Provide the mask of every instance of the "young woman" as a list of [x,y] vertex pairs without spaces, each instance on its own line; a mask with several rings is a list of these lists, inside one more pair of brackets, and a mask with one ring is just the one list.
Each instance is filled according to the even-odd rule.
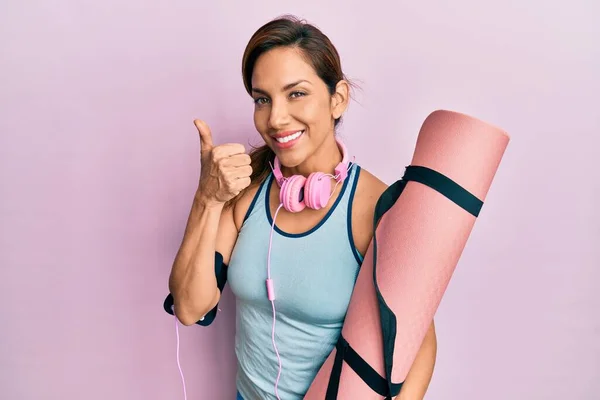
[[[265,24],[252,36],[244,53],[242,69],[244,85],[254,101],[254,124],[265,144],[247,155],[242,144],[214,144],[208,124],[196,119],[201,145],[201,175],[181,247],[173,265],[169,282],[176,317],[185,325],[208,325],[214,318],[226,278],[236,299],[236,329],[235,350],[238,362],[236,383],[239,399],[302,399],[322,364],[337,343],[363,257],[372,238],[374,206],[387,185],[354,162],[335,132],[349,101],[351,84],[343,73],[338,53],[328,38],[316,27],[292,17],[282,17]],[[436,337],[433,322],[397,399],[423,399],[430,381],[436,357]],[[265,278],[274,291],[275,300],[266,296]]]

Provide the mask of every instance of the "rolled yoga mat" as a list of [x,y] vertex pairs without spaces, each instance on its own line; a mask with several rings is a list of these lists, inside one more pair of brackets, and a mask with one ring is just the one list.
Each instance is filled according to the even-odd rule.
[[367,250],[352,296],[339,341],[320,369],[304,399],[309,400],[358,399],[362,400],[391,399],[399,393],[418,352],[465,246],[510,139],[504,131],[472,117],[455,112],[439,110],[430,114],[424,122],[418,136],[412,162],[406,169],[404,176],[389,187],[377,201],[374,218],[375,234]]

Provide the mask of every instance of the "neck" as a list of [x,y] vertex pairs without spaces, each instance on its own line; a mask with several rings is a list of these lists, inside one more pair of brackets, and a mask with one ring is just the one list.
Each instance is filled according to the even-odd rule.
[[309,157],[303,162],[297,166],[293,167],[281,167],[283,176],[298,175],[302,175],[306,177],[312,173],[318,171],[334,175],[335,173],[335,168],[342,160],[343,155],[333,135],[327,137],[321,146]]

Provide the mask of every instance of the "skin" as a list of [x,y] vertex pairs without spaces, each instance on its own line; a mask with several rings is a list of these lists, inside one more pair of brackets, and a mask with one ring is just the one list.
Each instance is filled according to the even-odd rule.
[[[311,172],[320,171],[333,174],[334,168],[341,160],[342,155],[335,142],[334,129],[334,120],[342,115],[348,106],[350,86],[343,80],[338,83],[334,94],[330,95],[325,84],[318,76],[310,64],[306,62],[299,50],[292,48],[276,48],[264,54],[257,60],[252,78],[253,98],[255,102],[254,121],[257,131],[281,161],[283,175],[301,174],[307,177]],[[387,186],[367,170],[362,169],[357,185],[352,211],[352,234],[358,251],[364,256],[373,234],[372,218],[376,202]],[[432,322],[400,393],[396,398],[403,400],[415,400],[424,398],[433,373],[437,349],[437,342],[434,323]],[[299,213],[292,214],[282,208],[278,214],[277,225],[287,232],[296,233],[307,231],[318,223],[326,214],[339,194],[341,185],[337,185],[328,205],[320,210],[306,209]],[[239,232],[245,215],[258,188],[254,186],[242,196],[231,210],[223,213],[229,216],[230,233]],[[275,145],[273,135],[279,132],[305,130],[299,141],[291,149],[280,149]],[[271,191],[270,206],[273,214],[279,204],[279,187],[274,181]],[[228,242],[225,262],[228,262],[235,239],[231,233],[229,238],[222,241]],[[288,84],[301,82],[291,88]],[[332,178],[332,190],[335,183]]]

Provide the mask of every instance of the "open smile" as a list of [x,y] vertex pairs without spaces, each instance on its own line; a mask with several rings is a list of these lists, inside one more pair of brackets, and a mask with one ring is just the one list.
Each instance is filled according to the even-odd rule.
[[278,135],[273,138],[277,147],[284,149],[285,148],[289,148],[296,144],[303,135],[306,130],[302,130],[298,131],[292,131],[283,133]]

